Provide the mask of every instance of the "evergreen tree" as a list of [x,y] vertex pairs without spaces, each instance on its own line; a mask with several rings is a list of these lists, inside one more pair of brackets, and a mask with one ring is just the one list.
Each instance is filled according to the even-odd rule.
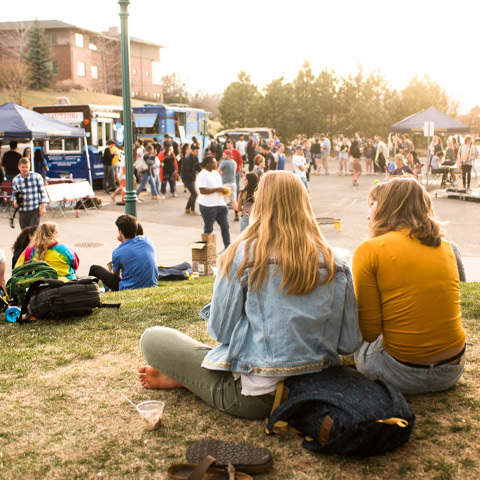
[[50,49],[50,45],[45,35],[45,30],[39,21],[36,19],[28,33],[28,47],[26,59],[28,66],[31,88],[37,90],[51,86],[54,75],[52,67],[52,57]]

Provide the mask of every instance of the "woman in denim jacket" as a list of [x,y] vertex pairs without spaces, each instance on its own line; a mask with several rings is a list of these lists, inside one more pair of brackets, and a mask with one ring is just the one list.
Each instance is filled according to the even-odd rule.
[[173,329],[162,327],[149,328],[142,336],[141,348],[149,365],[140,368],[140,381],[144,387],[160,389],[185,387],[216,408],[234,415],[251,419],[262,419],[269,415],[278,381],[290,376],[316,372],[340,363],[339,354],[350,354],[359,347],[361,340],[351,273],[347,265],[337,259],[318,228],[307,192],[298,176],[286,171],[272,171],[265,174],[259,184],[249,226],[221,257],[212,300],[200,313],[207,322],[208,333],[220,344],[213,349]]

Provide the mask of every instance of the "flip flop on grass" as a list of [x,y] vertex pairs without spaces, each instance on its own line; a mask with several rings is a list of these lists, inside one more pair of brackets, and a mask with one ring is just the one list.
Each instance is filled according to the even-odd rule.
[[236,472],[234,467],[230,465],[226,468],[215,468],[210,466],[215,463],[215,457],[207,456],[198,464],[185,463],[172,465],[168,470],[168,480],[252,480],[254,479],[246,473]]
[[236,470],[249,473],[262,473],[271,469],[273,465],[273,460],[271,452],[267,448],[250,445],[237,444],[229,442],[212,439],[205,439],[194,442],[187,447],[186,456],[187,462],[194,463],[198,463],[207,456],[210,455],[216,459],[215,466],[226,466],[230,464],[234,466]]

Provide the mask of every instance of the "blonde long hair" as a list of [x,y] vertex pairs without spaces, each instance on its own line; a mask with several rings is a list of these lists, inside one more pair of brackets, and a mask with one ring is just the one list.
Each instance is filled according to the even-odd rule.
[[34,241],[35,243],[36,256],[38,260],[43,260],[45,254],[49,247],[53,243],[58,242],[58,238],[55,233],[55,229],[59,226],[55,223],[50,222],[42,224],[37,228]]
[[408,230],[411,238],[414,234],[422,244],[435,247],[440,245],[444,232],[434,215],[430,197],[421,184],[415,179],[411,177],[395,177],[384,183],[378,183],[371,190],[369,196],[369,203],[377,202],[377,206],[370,224],[371,236],[376,237],[392,231],[397,231],[403,229]]
[[[252,267],[249,283],[249,287],[255,290],[261,289],[269,276],[269,260],[275,261],[275,271],[280,269],[282,276],[281,290],[289,294],[308,294],[318,285],[329,283],[335,274],[334,254],[321,232],[315,219],[307,191],[300,179],[289,171],[271,171],[261,177],[255,196],[255,201],[248,228],[244,230],[242,234],[227,250],[219,262],[223,274],[230,278],[229,271],[240,243],[245,241],[245,255],[237,273],[239,279],[247,267]],[[319,251],[323,256],[323,261],[328,272],[325,278],[321,279],[319,269],[320,260]]]

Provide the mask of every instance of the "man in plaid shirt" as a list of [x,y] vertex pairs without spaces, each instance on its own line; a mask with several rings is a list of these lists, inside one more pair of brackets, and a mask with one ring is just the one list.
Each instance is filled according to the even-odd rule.
[[16,193],[20,191],[24,191],[24,196],[23,201],[20,206],[19,220],[21,230],[26,227],[40,224],[40,216],[45,214],[46,203],[48,203],[48,197],[44,185],[43,177],[40,174],[30,171],[30,161],[24,157],[19,160],[18,167],[20,173],[14,178],[12,183],[14,199],[13,203],[15,208],[19,208]]

